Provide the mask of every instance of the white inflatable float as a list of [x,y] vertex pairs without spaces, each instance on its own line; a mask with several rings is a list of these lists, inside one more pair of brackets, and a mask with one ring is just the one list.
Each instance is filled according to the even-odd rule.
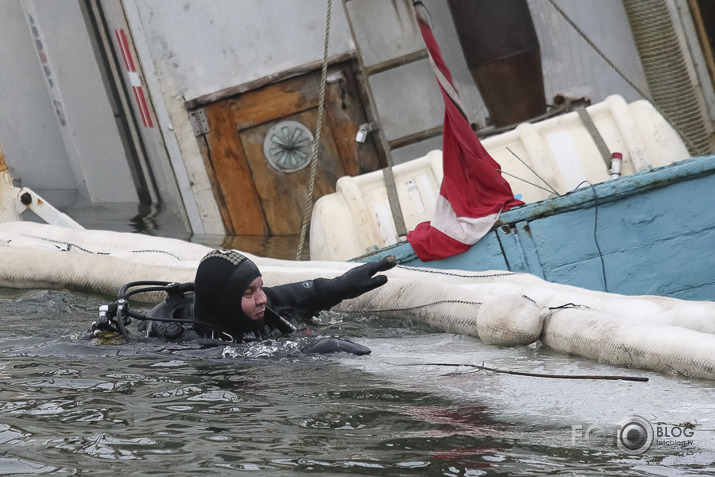
[[[614,95],[587,108],[534,123],[522,123],[513,130],[489,137],[480,142],[500,166],[513,191],[527,204],[556,196],[544,187],[543,180],[559,194],[566,194],[585,182],[596,184],[610,179],[610,161],[606,164],[591,131],[596,130],[610,151],[620,151],[623,157],[621,175],[626,176],[687,159],[691,156],[683,140],[651,103],[641,100],[628,104],[621,96]],[[325,195],[318,199],[312,212],[310,232],[310,257],[317,260],[345,260],[399,242],[400,238],[393,219],[383,170],[352,176],[343,176],[337,180],[335,193]],[[407,231],[412,230],[420,223],[431,220],[443,178],[442,151],[435,150],[422,157],[392,166],[395,190]],[[585,113],[592,120],[594,129],[589,129],[583,119]]]
[[[715,303],[687,301],[655,296],[627,296],[550,283],[531,275],[500,271],[470,272],[413,268],[399,266],[385,273],[390,279],[385,286],[339,305],[335,310],[381,316],[397,316],[424,322],[447,332],[476,336],[486,343],[502,346],[527,345],[538,342],[555,350],[593,359],[603,363],[715,380]],[[0,287],[21,288],[67,289],[115,296],[120,287],[131,281],[144,280],[191,282],[200,259],[211,249],[205,246],[174,239],[119,232],[73,229],[59,226],[17,221],[0,223]],[[259,265],[267,286],[313,278],[338,276],[357,264],[347,262],[289,261],[257,257],[247,254]]]

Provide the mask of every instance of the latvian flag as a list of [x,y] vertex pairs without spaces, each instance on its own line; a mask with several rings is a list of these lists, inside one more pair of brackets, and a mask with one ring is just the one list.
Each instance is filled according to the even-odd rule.
[[502,211],[506,211],[515,206],[523,205],[522,201],[515,199],[509,184],[500,174],[500,166],[486,151],[473,131],[465,115],[448,69],[442,58],[441,53],[430,28],[426,12],[419,2],[415,2],[419,27],[429,53],[431,62],[441,90],[445,106],[443,133],[443,178],[432,221],[418,224],[415,229],[407,234],[407,239],[417,255],[423,261],[442,259],[465,251],[490,231]]

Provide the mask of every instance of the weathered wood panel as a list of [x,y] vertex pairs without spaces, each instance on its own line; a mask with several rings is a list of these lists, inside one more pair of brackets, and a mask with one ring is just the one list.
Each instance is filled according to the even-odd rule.
[[[318,116],[321,71],[314,71],[307,74],[289,79],[212,103],[205,108],[210,130],[206,137],[205,157],[221,209],[222,217],[230,233],[241,235],[291,235],[300,233],[309,188],[311,172],[310,166],[296,171],[279,170],[269,163],[264,152],[264,142],[274,126],[284,121],[297,121],[315,135]],[[367,121],[352,62],[332,66],[328,71],[332,79],[326,88],[325,106],[318,157],[313,199],[334,192],[337,179],[344,175],[355,175],[384,167],[371,136],[365,143],[356,143],[355,138],[359,125]],[[300,155],[312,155],[312,141],[307,147],[304,140]]]
[[219,204],[223,221],[229,234],[238,233],[252,235],[262,235],[267,233],[267,227],[258,195],[251,178],[242,145],[236,141],[236,129],[231,107],[224,103],[216,103],[205,108],[211,132],[205,137],[208,147],[204,149],[204,156],[207,162],[213,187]]
[[[252,179],[259,197],[268,228],[269,235],[287,235],[300,233],[312,168],[308,167],[293,173],[281,172],[270,166],[263,156],[263,144],[265,136],[274,123],[270,122],[243,130],[239,133],[245,152]],[[335,191],[335,181],[344,173],[332,136],[332,131],[329,124],[324,124],[318,158],[315,184],[314,188],[316,198]],[[297,121],[314,131],[317,118],[317,107],[281,119]]]

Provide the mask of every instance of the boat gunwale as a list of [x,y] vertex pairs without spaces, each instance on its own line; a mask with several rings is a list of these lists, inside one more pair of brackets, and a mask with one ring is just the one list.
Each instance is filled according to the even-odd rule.
[[[663,166],[595,184],[583,183],[591,186],[577,188],[561,196],[549,198],[512,209],[502,214],[489,233],[501,227],[508,227],[520,222],[529,222],[546,217],[581,209],[588,209],[678,183],[695,179],[715,173],[715,154],[690,158]],[[378,260],[387,255],[396,255],[400,264],[418,258],[405,239],[398,242],[353,258],[347,261],[362,262]]]

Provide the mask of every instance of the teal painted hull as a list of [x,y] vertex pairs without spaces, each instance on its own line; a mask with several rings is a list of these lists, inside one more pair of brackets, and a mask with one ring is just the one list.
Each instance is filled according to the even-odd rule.
[[581,188],[563,196],[534,203],[503,213],[495,228],[467,252],[438,261],[426,262],[419,260],[407,241],[354,259],[358,261],[371,261],[390,254],[395,255],[402,265],[471,271],[504,270],[529,273],[549,281],[596,290],[629,295],[660,295],[692,300],[715,300],[715,155],[693,158],[649,171]]

